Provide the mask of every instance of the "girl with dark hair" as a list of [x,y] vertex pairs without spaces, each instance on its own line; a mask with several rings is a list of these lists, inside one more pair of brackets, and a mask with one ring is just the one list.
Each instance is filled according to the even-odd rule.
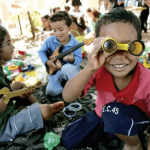
[[[72,22],[73,20],[72,25],[71,30],[72,28],[71,32],[72,34],[75,38],[76,39],[77,39],[79,43],[84,41],[85,37],[85,33],[84,32],[86,28],[85,22],[83,18],[81,17],[75,18],[77,17],[71,16],[72,18]],[[82,49],[82,58],[84,58],[86,53],[85,52],[83,45],[81,49]]]
[[84,17],[84,15],[82,11],[80,10],[80,6],[82,6],[82,4],[80,0],[72,0],[72,3],[73,9],[74,10],[70,11],[70,15],[72,15],[76,17]]
[[[6,101],[7,95],[5,95],[1,93],[0,96],[0,142],[7,142],[12,141],[18,136],[30,131],[40,129],[44,127],[44,121],[46,121],[50,120],[51,116],[55,113],[59,112],[64,106],[64,102],[59,102],[52,104],[40,104],[33,95],[34,90],[28,90],[28,92],[24,94],[17,97],[12,97],[8,103]],[[12,59],[12,55],[14,51],[14,47],[11,41],[11,38],[8,32],[5,28],[0,25],[0,89],[7,88],[11,91],[15,91],[17,94],[17,90],[21,90],[22,89],[27,88],[25,84],[21,82],[15,82],[11,84],[4,74],[2,66],[8,61]]]
[[51,31],[51,27],[49,21],[49,17],[51,16],[47,15],[44,15],[46,16],[41,17],[41,19],[43,26],[43,31]]

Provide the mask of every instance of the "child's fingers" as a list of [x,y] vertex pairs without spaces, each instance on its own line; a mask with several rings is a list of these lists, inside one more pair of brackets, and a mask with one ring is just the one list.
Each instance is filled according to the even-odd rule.
[[7,96],[5,95],[4,94],[1,98],[1,100],[5,101],[3,100],[5,100]]

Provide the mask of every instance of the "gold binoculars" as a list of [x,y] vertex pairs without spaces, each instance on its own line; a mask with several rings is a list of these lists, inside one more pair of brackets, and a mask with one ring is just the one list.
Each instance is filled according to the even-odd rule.
[[117,43],[117,41],[116,40],[112,38],[109,38],[105,40],[102,45],[102,50],[107,53],[113,54],[114,53],[118,50],[122,50],[129,51],[132,55],[136,56],[140,56],[143,52],[145,48],[145,46],[143,42],[139,40],[135,40],[128,42],[130,43],[125,44]]

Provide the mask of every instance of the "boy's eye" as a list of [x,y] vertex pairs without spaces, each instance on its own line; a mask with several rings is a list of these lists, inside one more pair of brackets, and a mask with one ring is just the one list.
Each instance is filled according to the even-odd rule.
[[58,29],[61,31],[63,31],[63,28]]

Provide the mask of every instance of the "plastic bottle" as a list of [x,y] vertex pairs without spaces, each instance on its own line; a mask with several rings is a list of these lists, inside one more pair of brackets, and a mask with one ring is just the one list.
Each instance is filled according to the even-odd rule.
[[49,132],[45,134],[44,139],[44,147],[47,148],[49,149],[47,150],[52,150],[54,146],[55,147],[60,143],[60,139],[58,135],[52,132]]
[[9,81],[12,81],[14,78],[15,80],[15,77],[19,75],[19,72],[16,72],[8,76],[7,77]]

